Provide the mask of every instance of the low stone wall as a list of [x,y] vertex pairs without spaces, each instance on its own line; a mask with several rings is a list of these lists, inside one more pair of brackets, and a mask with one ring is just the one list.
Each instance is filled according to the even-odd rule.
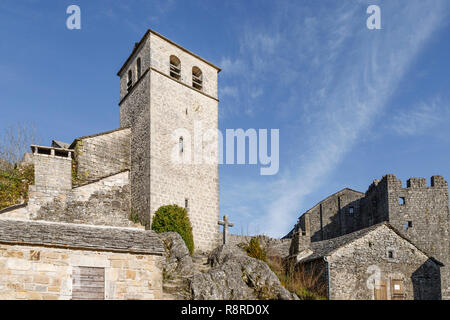
[[[75,298],[98,299],[162,299],[162,255],[164,250],[161,242],[154,232],[125,228],[92,227],[68,224],[0,220],[0,299],[71,299]],[[93,271],[100,276],[97,280],[90,276],[85,276]]]
[[131,129],[124,128],[85,137],[79,138],[70,146],[75,149],[75,159],[77,166],[77,172],[80,177],[89,181],[104,177],[118,172],[130,169],[130,145]]
[[90,183],[75,188],[69,193],[63,197],[59,196],[41,206],[32,217],[33,220],[39,220],[63,222],[82,224],[103,225],[123,227],[134,227],[145,228],[130,221],[130,196],[129,173],[130,172],[126,171],[121,173]]

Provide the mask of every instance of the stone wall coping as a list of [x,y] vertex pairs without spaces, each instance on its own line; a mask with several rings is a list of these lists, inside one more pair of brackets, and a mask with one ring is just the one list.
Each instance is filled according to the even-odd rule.
[[53,247],[67,249],[101,251],[139,254],[148,255],[164,255],[164,250],[163,245],[161,241],[154,231],[150,230],[143,230],[134,228],[85,225],[55,222],[41,221],[34,221],[14,219],[5,219],[0,221],[0,243],[16,245],[23,245]]
[[26,206],[29,204],[25,203],[20,203],[22,204],[17,204],[0,210],[0,214],[1,214],[16,210],[17,209],[28,207]]
[[82,187],[100,182],[101,181],[121,174],[126,172],[130,172],[130,169],[124,169],[124,170],[101,177],[94,180],[91,180],[77,185],[72,188],[73,189],[81,188]]
[[70,148],[75,148],[76,142],[78,141],[96,137],[104,135],[107,135],[116,132],[124,130],[131,130],[131,128],[129,127],[124,127],[122,128],[118,128],[111,130],[94,134],[87,136],[80,137],[75,139],[74,140],[70,146]]

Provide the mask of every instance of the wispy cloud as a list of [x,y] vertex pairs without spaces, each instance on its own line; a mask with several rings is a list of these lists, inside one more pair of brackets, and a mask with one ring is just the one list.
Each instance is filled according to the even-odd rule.
[[450,106],[448,102],[444,102],[440,97],[435,97],[434,99],[428,102],[422,102],[410,108],[407,108],[396,114],[390,125],[393,131],[402,136],[414,136],[429,133],[434,128],[438,127],[447,122],[450,118]]
[[[256,26],[249,27],[244,34],[240,55],[231,61],[245,60],[250,73],[240,85],[240,95],[245,95],[256,87],[262,87],[262,82],[278,95],[277,117],[290,125],[289,141],[295,141],[284,155],[293,160],[284,162],[279,178],[265,185],[253,181],[234,186],[238,191],[253,188],[252,193],[265,195],[260,208],[254,210],[255,222],[267,235],[280,236],[292,227],[307,196],[326,182],[327,177],[339,164],[364,135],[369,134],[372,126],[389,105],[389,101],[411,64],[443,21],[446,1],[433,1],[433,6],[423,1],[410,1],[406,3],[382,2],[383,31],[368,31],[365,26],[365,15],[366,1],[337,4],[334,9],[324,6],[315,10],[313,16],[308,8],[284,7],[273,13],[275,20],[265,22],[272,27],[273,38],[265,41],[265,30]],[[238,192],[232,202],[241,205],[249,201],[247,192]],[[225,193],[221,201],[230,200]]]

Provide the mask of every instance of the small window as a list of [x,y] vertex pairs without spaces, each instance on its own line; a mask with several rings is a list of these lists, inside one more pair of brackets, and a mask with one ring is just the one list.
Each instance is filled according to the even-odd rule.
[[170,76],[175,79],[180,80],[181,76],[181,63],[179,59],[175,56],[173,54],[170,58]]
[[349,210],[349,214],[353,214],[354,212],[354,207],[350,207]]
[[183,137],[180,137],[179,140],[179,152],[182,153],[184,152],[184,142]]
[[394,259],[395,255],[394,257],[394,251],[392,250],[388,250],[388,258],[390,259]]
[[192,75],[193,87],[199,90],[202,90],[203,88],[203,78],[202,71],[197,67],[193,67],[192,71]]
[[185,208],[188,209],[189,209],[189,200],[187,199],[185,199]]
[[412,221],[407,221],[404,225],[404,229],[405,231],[411,228],[412,228]]
[[139,58],[138,57],[136,66],[137,70],[137,79],[139,80],[141,76],[141,58]]
[[132,70],[129,70],[128,73],[128,79],[127,84],[128,90],[130,90],[133,84],[133,81]]
[[400,205],[405,205],[406,204],[405,197],[399,197],[398,200]]

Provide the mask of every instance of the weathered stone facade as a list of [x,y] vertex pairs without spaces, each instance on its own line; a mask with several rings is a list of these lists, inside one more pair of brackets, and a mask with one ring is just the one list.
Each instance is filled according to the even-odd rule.
[[144,227],[130,220],[131,213],[130,202],[129,170],[123,172],[107,177],[95,182],[91,182],[74,188],[64,196],[55,197],[52,201],[44,203],[31,218],[34,220],[39,220],[85,224],[125,227]]
[[[151,224],[151,217],[160,206],[174,204],[184,207],[188,204],[188,210],[192,225],[196,249],[201,250],[210,250],[218,244],[219,220],[218,160],[212,164],[203,162],[203,155],[208,149],[207,141],[201,141],[204,132],[208,129],[218,131],[217,73],[219,69],[206,61],[153,31],[149,31],[135,48],[132,54],[118,74],[121,79],[121,95],[120,110],[122,127],[131,127],[132,132],[131,145],[131,200],[133,209],[139,212],[142,221],[148,228]],[[173,162],[173,150],[178,147],[180,137],[184,139],[185,151],[192,150],[191,164],[178,164]],[[181,62],[181,70],[179,80],[170,76],[170,56],[176,56]],[[193,87],[192,78],[193,67],[199,67],[203,74],[203,89],[199,90]],[[199,133],[200,143],[194,139],[196,125],[200,125],[204,129]],[[139,58],[141,62],[141,78],[138,79],[137,62]],[[194,151],[199,147],[202,159],[194,158]],[[218,148],[216,146],[212,159],[218,159]],[[174,133],[181,128],[186,133]],[[217,146],[217,139],[212,144]]]
[[[211,250],[219,243],[219,181],[217,131],[218,125],[217,75],[220,70],[210,63],[153,31],[148,30],[120,71],[120,129],[75,139],[71,145],[53,139],[52,147],[33,146],[33,160],[35,167],[36,184],[30,187],[30,197],[26,211],[22,208],[8,212],[0,217],[67,222],[100,225],[125,226],[137,226],[129,218],[149,229],[151,225],[151,217],[158,208],[164,205],[176,204],[187,208],[193,229],[196,250],[204,251]],[[192,164],[178,163],[173,158],[173,151],[178,148],[180,138],[185,139],[183,143],[183,155],[191,155]],[[180,75],[177,79],[171,76],[170,56],[176,56],[181,61]],[[194,68],[201,71],[201,87],[193,87]],[[206,131],[215,133],[212,137],[203,137]]]
[[74,149],[74,159],[78,177],[84,181],[91,181],[99,179],[130,169],[130,150],[131,128],[124,128],[90,136],[77,138],[68,149]]
[[[0,220],[0,299],[25,299],[29,300],[48,299],[52,300],[61,299],[162,299],[162,255],[164,251],[161,241],[153,232],[133,229],[84,226],[69,224],[48,223],[11,220]],[[90,276],[80,274],[80,270],[101,272],[102,278],[94,279]]]
[[430,299],[435,300],[441,299],[441,270],[442,264],[422,251],[401,235],[391,226],[386,223],[382,223],[341,237],[312,243],[308,251],[302,250],[293,254],[299,264],[309,271],[321,276],[321,280],[328,289],[328,298],[332,300],[424,300]]
[[294,232],[305,229],[305,221],[310,220],[311,241],[317,241],[330,239],[372,226],[384,221],[388,222],[401,234],[423,250],[444,264],[441,270],[442,290],[442,297],[450,300],[450,223],[448,185],[442,176],[432,176],[429,187],[425,178],[412,178],[408,180],[405,188],[394,174],[385,175],[382,180],[375,180],[366,193],[364,194],[349,189],[345,189],[329,197],[318,204],[299,218],[299,222],[291,233],[285,237],[290,238]]

